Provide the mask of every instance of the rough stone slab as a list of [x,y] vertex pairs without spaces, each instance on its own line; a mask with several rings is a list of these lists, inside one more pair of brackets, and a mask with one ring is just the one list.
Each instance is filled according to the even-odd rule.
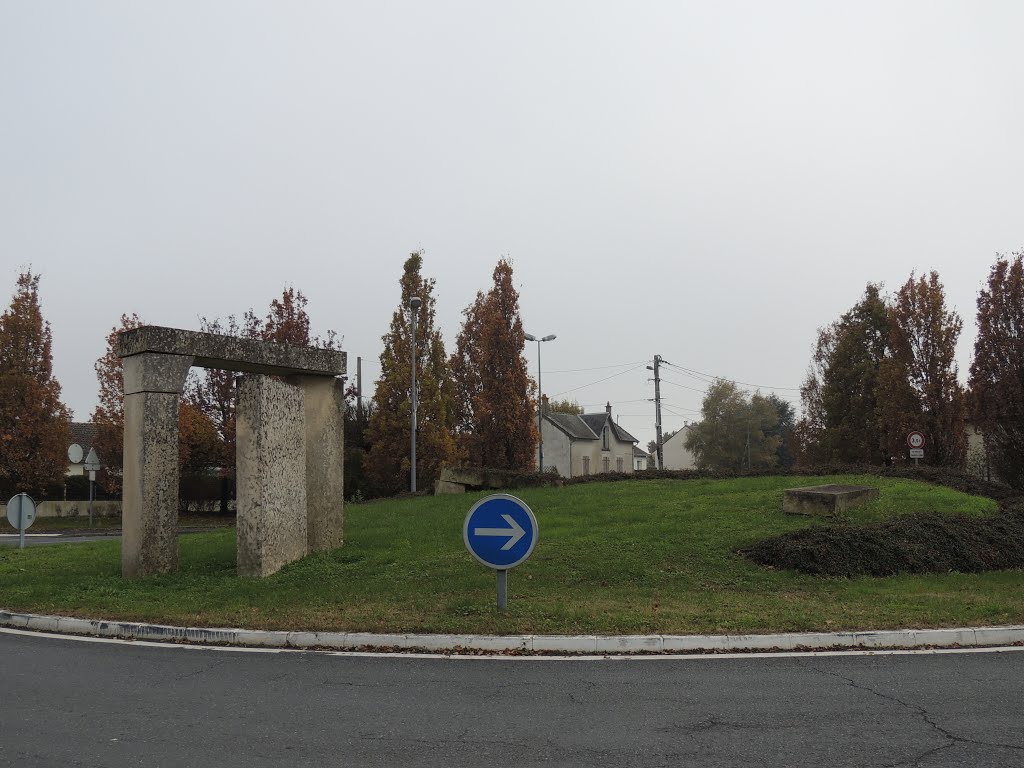
[[127,577],[140,577],[171,572],[177,569],[178,552],[177,523],[178,516],[179,452],[178,444],[179,397],[176,393],[139,392],[124,398],[124,426],[122,528],[122,574]]
[[237,571],[240,576],[267,577],[307,554],[306,454],[303,391],[297,387],[263,376],[249,376],[242,379],[236,413],[237,548]]
[[291,377],[288,382],[302,389],[304,404],[305,434],[305,479],[307,514],[307,548],[309,553],[328,551],[342,546],[344,525],[344,422],[345,402],[342,382],[338,379],[314,376]]
[[877,488],[865,486],[839,485],[832,484],[788,489],[784,490],[783,511],[788,514],[816,516],[836,516],[844,514],[847,510],[879,498],[880,493]]
[[305,373],[327,376],[345,375],[347,356],[345,352],[261,341],[257,340],[157,326],[144,326],[119,334],[119,356],[126,358],[148,352],[170,355],[181,355],[194,358],[194,365],[248,373],[285,376]]
[[596,646],[598,653],[654,652],[660,652],[663,647],[663,638],[659,635],[635,635],[633,636],[598,636]]
[[123,374],[123,395],[129,395],[141,392],[154,392],[182,394],[186,379],[193,360],[191,356],[149,353],[143,353],[123,360],[122,366]]

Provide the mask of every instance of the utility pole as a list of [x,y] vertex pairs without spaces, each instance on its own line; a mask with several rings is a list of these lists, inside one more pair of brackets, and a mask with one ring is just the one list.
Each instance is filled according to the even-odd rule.
[[413,494],[417,491],[416,470],[417,411],[418,399],[416,376],[417,359],[416,344],[416,316],[422,304],[421,298],[415,296],[410,299],[411,341],[411,459],[410,490]]
[[357,357],[357,380],[356,384],[357,388],[357,402],[356,406],[357,416],[357,423],[361,425],[363,417],[362,392],[361,357]]
[[656,418],[656,449],[657,469],[663,469],[662,430],[661,402],[660,393],[660,365],[663,361],[660,355],[654,355],[653,367],[647,366],[648,370],[654,371],[655,396]]

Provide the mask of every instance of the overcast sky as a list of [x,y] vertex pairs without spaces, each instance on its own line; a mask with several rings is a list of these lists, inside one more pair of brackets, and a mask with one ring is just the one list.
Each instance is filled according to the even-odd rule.
[[[342,333],[352,373],[359,355],[368,381],[378,372],[382,338],[398,301],[398,278],[409,251],[425,249],[424,272],[437,280],[438,318],[450,352],[462,314],[501,256],[512,258],[527,332],[559,337],[543,346],[544,390],[599,410],[609,399],[624,426],[644,443],[653,437],[653,388],[643,364],[657,354],[683,367],[768,387],[799,387],[819,328],[853,305],[869,280],[895,290],[914,271],[937,270],[965,324],[958,363],[965,379],[973,345],[976,295],[996,255],[1024,248],[1024,60],[1019,54],[1024,2],[525,2],[43,2],[0,0],[0,298],[5,306],[23,266],[42,273],[43,312],[53,326],[55,370],[77,419],[87,420],[96,400],[94,362],[121,313],[138,312],[148,323],[197,329],[199,317],[264,310],[286,283],[306,293],[315,330]],[[665,429],[695,418],[704,384],[667,367]],[[525,351],[535,376],[536,344]]]

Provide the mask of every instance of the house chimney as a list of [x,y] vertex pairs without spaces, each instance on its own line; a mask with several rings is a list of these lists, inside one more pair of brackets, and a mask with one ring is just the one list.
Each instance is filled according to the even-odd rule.
[[609,400],[606,405],[606,412],[609,418],[611,417],[612,408]]
[[547,415],[549,411],[549,399],[547,395],[541,395],[541,412],[543,415]]

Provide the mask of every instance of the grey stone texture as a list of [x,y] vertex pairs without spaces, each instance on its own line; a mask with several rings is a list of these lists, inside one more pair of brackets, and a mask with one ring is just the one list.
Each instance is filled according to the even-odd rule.
[[179,476],[178,453],[179,393],[139,392],[126,395],[124,402],[123,510],[122,531],[122,574],[127,577],[139,577],[171,572],[177,569],[177,525]]
[[345,404],[342,380],[320,376],[296,376],[288,380],[303,392],[305,427],[305,483],[307,502],[307,518],[308,552],[313,553],[337,548],[343,545],[344,511],[344,414]]
[[246,376],[241,381],[236,417],[237,520],[237,570],[239,575],[262,577],[273,574],[289,563],[307,555],[306,435],[304,389],[264,376]]
[[[250,384],[246,411],[249,433],[244,451],[239,424],[238,469],[239,505],[239,572],[265,576],[309,551],[321,551],[343,545],[343,426],[344,400],[341,381],[335,377],[346,372],[346,353],[154,326],[146,326],[121,333],[119,341],[124,373],[125,409],[122,573],[126,576],[146,576],[175,570],[177,563],[178,449],[178,402],[191,365],[258,374]],[[246,463],[248,518],[243,519],[243,458]],[[283,506],[302,519],[298,522],[281,518]],[[290,384],[268,379],[268,375],[292,377]]]
[[182,355],[194,358],[194,365],[250,373],[287,376],[286,375],[314,374],[333,377],[346,373],[346,352],[305,347],[156,326],[144,326],[120,334],[120,356],[126,358],[148,352],[169,355]]
[[838,485],[826,485],[788,489],[784,491],[783,510],[788,514],[814,516],[842,516],[849,509],[869,502],[879,498],[880,493],[877,488],[864,486]]

